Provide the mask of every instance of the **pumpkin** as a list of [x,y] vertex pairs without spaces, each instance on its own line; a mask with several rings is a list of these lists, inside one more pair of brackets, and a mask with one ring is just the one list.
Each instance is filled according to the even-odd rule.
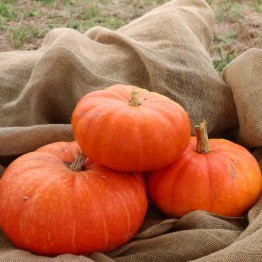
[[208,139],[206,125],[204,121],[200,126],[196,126],[196,137],[192,137],[188,147],[181,157],[168,166],[156,171],[150,172],[147,183],[148,187],[149,195],[153,203],[164,213],[169,216],[179,218],[191,211],[202,210],[225,216],[240,216],[250,209],[258,199],[261,193],[261,172],[258,163],[251,153],[245,148],[229,140],[216,138]]
[[10,164],[5,171],[0,181],[0,203],[1,225],[3,231],[10,240],[18,247],[42,255],[52,256],[66,253],[77,254],[90,254],[97,251],[103,252],[112,250],[129,241],[141,226],[147,209],[146,184],[141,173],[118,172],[98,165],[84,158],[76,142],[55,142],[40,148],[33,152],[27,153],[19,157]]
[[190,120],[186,112],[179,104],[164,96],[154,92],[151,92],[145,89],[133,86],[118,84],[105,89],[91,92],[81,98],[73,112],[72,117],[72,127],[75,138],[86,156],[95,162],[113,169],[123,171],[143,171],[159,169],[172,162],[183,153],[189,142],[191,134]]

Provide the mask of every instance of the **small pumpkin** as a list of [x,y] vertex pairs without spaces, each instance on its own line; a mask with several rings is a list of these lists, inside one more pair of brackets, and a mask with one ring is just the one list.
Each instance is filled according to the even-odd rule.
[[72,127],[75,139],[79,144],[85,155],[98,164],[106,166],[116,170],[125,171],[142,171],[158,169],[173,162],[177,157],[181,155],[186,148],[189,142],[191,134],[190,120],[184,109],[178,104],[165,96],[134,86],[118,84],[105,89],[91,92],[85,95],[78,103],[72,115]]
[[233,142],[223,139],[208,139],[206,127],[206,123],[204,121],[201,125],[196,127],[196,137],[192,137],[188,147],[181,157],[165,168],[150,173],[148,179],[148,191],[153,203],[166,215],[179,218],[191,211],[200,210],[208,211],[219,215],[230,216],[240,216],[253,206],[258,199],[261,193],[261,172],[258,163],[249,151],[243,147]]
[[1,228],[8,238],[18,247],[42,255],[52,256],[66,253],[79,254],[90,254],[97,251],[103,252],[113,250],[131,239],[142,224],[147,208],[147,198],[144,178],[141,173],[133,173],[117,172],[93,163],[87,159],[85,161],[80,149],[76,142],[57,142],[42,147],[35,151],[22,155],[12,162],[5,171],[0,181],[0,202]]

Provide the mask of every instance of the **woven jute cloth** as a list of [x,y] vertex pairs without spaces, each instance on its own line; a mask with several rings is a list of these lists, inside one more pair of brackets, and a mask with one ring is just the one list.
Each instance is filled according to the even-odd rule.
[[[100,27],[93,27],[83,34],[73,29],[60,28],[50,31],[43,40],[41,47],[33,51],[12,51],[0,53],[0,154],[1,174],[10,162],[20,155],[38,148],[43,145],[57,141],[73,141],[73,137],[70,123],[72,112],[80,98],[86,93],[118,83],[134,85],[166,95],[183,106],[190,116],[192,127],[205,119],[208,124],[209,137],[226,137],[248,148],[254,154],[262,169],[262,50],[253,48],[234,59],[225,69],[222,76],[217,73],[212,64],[209,49],[212,42],[215,19],[213,11],[204,0],[174,0],[154,9],[137,19],[115,31]],[[89,256],[79,256],[66,254],[55,257],[44,257],[16,248],[0,230],[0,262],[36,262],[49,261],[56,262],[121,261],[125,262],[150,261],[231,261],[262,261],[262,198],[248,212],[241,217],[224,217],[201,211],[194,211],[179,219],[166,217],[151,204],[144,223],[135,237],[126,244],[109,253],[95,253]]]

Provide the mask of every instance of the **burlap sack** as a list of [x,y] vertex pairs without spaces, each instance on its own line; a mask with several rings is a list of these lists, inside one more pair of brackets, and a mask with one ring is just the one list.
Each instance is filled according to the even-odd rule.
[[[193,126],[203,120],[207,119],[210,136],[223,136],[235,134],[238,142],[254,150],[254,154],[261,163],[262,155],[262,114],[260,104],[262,100],[261,83],[262,67],[262,50],[253,49],[238,57],[226,68],[223,79],[214,69],[208,52],[212,39],[215,20],[213,12],[204,0],[175,0],[157,8],[114,32],[103,27],[95,27],[83,34],[71,29],[54,29],[46,36],[41,47],[34,51],[17,51],[0,53],[0,161],[2,168],[19,155],[37,148],[42,145],[60,140],[69,141],[73,139],[70,123],[71,114],[77,102],[85,93],[117,83],[133,84],[168,96],[182,105],[188,112]],[[235,218],[223,217],[200,211],[190,213],[179,220],[165,217],[151,205],[144,223],[137,235],[129,243],[107,254],[96,253],[88,257],[67,254],[51,258],[36,255],[16,248],[0,232],[0,262],[7,262],[35,262],[49,261],[56,262],[121,261],[126,262],[151,261],[262,261],[262,213],[262,199],[244,216]]]

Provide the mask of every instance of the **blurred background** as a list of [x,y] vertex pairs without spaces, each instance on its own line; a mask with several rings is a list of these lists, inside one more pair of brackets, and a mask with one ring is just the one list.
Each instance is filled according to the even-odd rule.
[[[12,50],[33,50],[39,47],[43,38],[51,29],[59,27],[66,27],[75,29],[83,33],[91,27],[98,25],[106,27],[114,30],[141,16],[148,11],[167,2],[166,0],[77,0],[0,0],[0,52]],[[247,49],[253,47],[262,48],[262,0],[238,0],[234,1],[220,0],[206,0],[213,10],[216,17],[216,24],[214,37],[210,52],[214,65],[219,72],[223,71],[224,66]]]

